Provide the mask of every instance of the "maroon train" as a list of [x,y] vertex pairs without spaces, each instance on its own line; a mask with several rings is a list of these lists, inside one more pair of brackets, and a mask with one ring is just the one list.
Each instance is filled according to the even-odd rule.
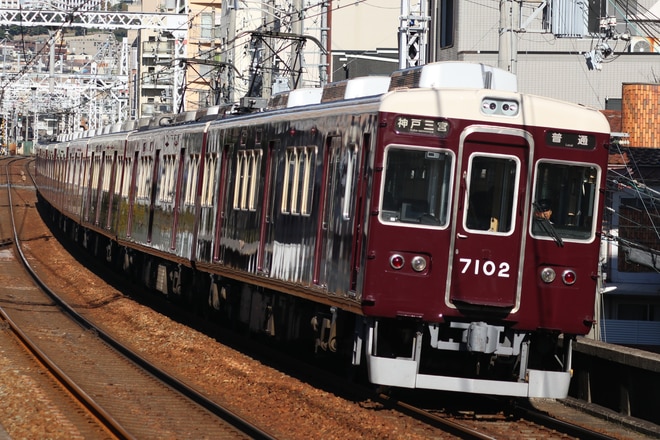
[[37,152],[38,192],[63,230],[93,253],[177,301],[201,307],[217,319],[229,319],[284,342],[310,341],[310,348],[352,357],[354,365],[366,362],[371,382],[390,386],[531,397],[564,397],[568,391],[571,373],[571,340],[590,331],[593,322],[604,184],[610,128],[604,116],[594,109],[516,92],[515,76],[478,64],[438,63],[397,72],[385,80],[373,78],[347,81],[316,90],[297,90],[274,98],[266,111],[170,115],[142,127],[125,125],[121,130],[39,146]]

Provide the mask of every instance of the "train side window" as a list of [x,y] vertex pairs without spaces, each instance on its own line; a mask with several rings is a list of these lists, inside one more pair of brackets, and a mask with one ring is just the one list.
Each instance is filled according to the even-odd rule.
[[236,162],[236,169],[234,187],[233,207],[236,211],[241,209],[241,191],[243,188],[243,184],[245,177],[246,169],[246,155],[244,150],[237,153]]
[[93,154],[92,165],[92,176],[91,185],[90,185],[92,190],[96,190],[98,187],[98,179],[100,174],[101,160],[101,159],[98,154]]
[[149,156],[141,156],[140,158],[138,174],[137,194],[137,198],[144,199],[148,199],[151,186],[151,173],[153,162],[153,158]]
[[74,184],[75,182],[75,172],[77,168],[77,156],[72,156],[69,161],[69,175],[67,181],[68,184]]
[[165,180],[166,181],[162,182],[161,193],[162,194],[161,201],[169,203],[173,200],[171,189],[173,186],[174,175],[175,161],[174,155],[166,155],[164,158],[164,168]]
[[357,171],[356,163],[356,159],[358,152],[358,148],[356,144],[349,144],[344,158],[346,171],[345,176],[344,193],[342,211],[342,218],[345,220],[350,220],[351,216],[351,207],[353,204],[353,196],[355,192],[353,186],[356,179],[355,175]]
[[143,183],[145,163],[144,165],[145,159],[146,158],[140,157],[137,164],[136,187],[135,198],[142,198],[144,184]]
[[251,178],[252,180],[253,163],[252,165],[253,157],[249,152],[244,152],[241,159],[243,163],[242,167],[243,171],[243,176],[241,177],[240,200],[240,210],[246,210],[247,204],[249,185]]
[[[189,175],[187,179],[187,186],[186,203],[189,205],[194,205],[196,196],[200,170],[201,158],[199,154],[192,154],[190,158],[189,171]],[[215,158],[215,153],[212,154],[206,157],[203,171],[202,184],[202,194],[201,205],[205,207],[209,207],[208,196],[209,187],[214,177],[215,169],[208,166],[214,162]]]
[[169,176],[169,161],[170,155],[165,155],[162,159],[161,163],[162,165],[159,185],[158,200],[161,202],[165,201],[165,194],[167,189]]
[[286,150],[285,157],[282,196],[280,212],[284,214],[301,215],[307,216],[311,214],[313,191],[316,149],[313,145],[306,147],[291,147]]
[[[112,177],[112,189],[115,196],[119,196],[121,188],[120,189],[121,180],[120,169],[121,171],[120,165],[123,161],[122,156],[118,156],[115,152],[112,163],[117,165],[114,166],[114,174]],[[112,166],[111,169],[112,171]]]
[[290,213],[296,215],[300,214],[299,207],[299,202],[302,172],[301,167],[303,159],[300,149],[294,148],[292,154],[292,174],[290,182],[290,194],[291,198],[290,209]]
[[111,180],[113,160],[113,156],[108,155],[104,155],[103,175],[102,184],[102,190],[105,192],[109,192],[111,184]]
[[74,160],[74,173],[72,181],[74,188],[78,188],[81,177],[81,158],[77,153]]
[[123,171],[122,192],[122,197],[128,197],[129,195],[131,178],[132,162],[132,158],[127,155],[124,159]]
[[536,176],[534,184],[534,197],[531,209],[531,234],[536,237],[547,237],[552,238],[557,236],[567,239],[590,240],[594,237],[595,229],[595,210],[597,202],[597,190],[600,172],[596,165],[571,162],[540,161],[537,165]]
[[89,174],[91,171],[90,159],[86,156],[82,156],[80,164],[80,176],[78,184],[78,196],[82,196],[86,185],[89,178]]
[[450,151],[434,149],[425,149],[402,146],[391,146],[386,149],[385,156],[385,173],[382,184],[380,208],[380,221],[388,223],[415,225],[422,225],[426,227],[447,227],[448,219],[452,173],[454,157]]
[[[190,154],[187,160],[188,164],[186,169],[184,169],[185,173],[183,181],[183,185],[185,186],[184,193],[184,204],[187,206],[193,205],[195,201],[195,196],[197,185],[200,159],[199,154]],[[205,172],[203,184],[203,189],[206,182],[207,176]]]
[[[205,172],[205,184],[203,188],[203,202],[205,207],[209,207],[213,206],[214,195],[215,193],[216,182],[218,178],[218,172],[217,168],[219,160],[218,153],[214,152],[207,156],[207,162]],[[194,202],[195,192],[192,196]],[[197,169],[199,166],[199,158],[198,160]],[[198,175],[198,170],[195,174]]]
[[289,148],[285,151],[284,166],[284,172],[282,186],[282,196],[280,209],[281,213],[285,214],[289,214],[289,183],[295,167],[295,163],[291,163],[296,150],[293,148]]
[[249,165],[251,166],[248,198],[247,207],[248,211],[256,211],[257,199],[257,189],[259,185],[260,177],[261,162],[263,151],[261,150],[252,150]]
[[159,202],[171,203],[173,201],[175,184],[176,155],[165,155],[163,158],[163,165],[161,181],[159,191]]
[[257,199],[257,188],[259,183],[260,177],[261,158],[263,153],[262,150],[245,150],[237,152],[236,165],[236,179],[234,185],[234,193],[233,206],[235,210],[252,211],[256,211]]
[[177,171],[179,167],[179,154],[172,154],[170,157],[170,164],[168,179],[168,185],[166,189],[165,199],[169,203],[173,203],[175,198],[176,193],[177,175]]
[[313,192],[314,186],[315,170],[316,148],[313,146],[304,148],[304,165],[303,182],[301,200],[301,215],[310,215],[311,213]]

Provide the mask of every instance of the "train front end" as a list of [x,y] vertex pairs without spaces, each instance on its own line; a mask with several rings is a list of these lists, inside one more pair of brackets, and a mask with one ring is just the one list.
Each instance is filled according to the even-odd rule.
[[512,396],[561,398],[567,396],[571,373],[571,343],[574,336],[588,333],[594,320],[594,301],[597,284],[600,221],[603,201],[599,190],[604,184],[610,128],[605,118],[595,110],[543,98],[489,89],[442,89],[426,88],[393,92],[383,97],[380,115],[380,131],[374,156],[373,198],[370,203],[362,301],[366,322],[364,345],[371,382],[383,385]]

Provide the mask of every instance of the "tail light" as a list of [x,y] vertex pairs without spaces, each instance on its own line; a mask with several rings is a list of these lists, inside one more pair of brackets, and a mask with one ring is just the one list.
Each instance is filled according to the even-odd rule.
[[573,285],[576,281],[576,273],[572,270],[565,270],[562,275],[562,281],[567,285]]
[[405,261],[404,257],[399,254],[395,254],[390,257],[390,264],[393,269],[399,270],[404,267]]

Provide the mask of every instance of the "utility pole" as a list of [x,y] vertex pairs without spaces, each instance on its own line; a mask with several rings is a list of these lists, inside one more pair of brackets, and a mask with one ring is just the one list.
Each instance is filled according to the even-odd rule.
[[[302,72],[303,68],[302,63],[302,52],[305,42],[304,40],[300,40],[291,46],[291,78],[292,88],[297,88],[302,77]],[[294,0],[291,22],[291,33],[295,35],[303,36],[303,26],[304,12],[302,0]]]
[[325,50],[326,53],[320,52],[319,73],[319,81],[321,88],[328,83],[328,69],[331,63],[331,50],[330,45],[331,41],[330,37],[331,29],[332,3],[331,0],[322,2],[321,9],[321,45]]
[[499,68],[515,74],[517,69],[517,39],[515,35],[514,24],[514,19],[517,20],[520,16],[520,3],[516,0],[500,0],[500,15],[499,38],[498,63]]
[[33,115],[34,117],[32,130],[33,134],[33,148],[38,142],[38,116],[37,93],[37,87],[32,87],[33,109]]
[[[263,54],[255,54],[256,59],[261,61],[262,68],[261,69],[262,82],[261,87],[261,97],[270,97],[272,93],[273,73],[275,66],[273,62],[272,45],[273,47],[272,38],[265,37],[266,44],[263,44],[259,47],[255,47],[255,50],[261,50]],[[262,7],[262,14],[264,25],[264,31],[267,33],[279,30],[280,24],[279,13],[273,0],[266,0]]]

